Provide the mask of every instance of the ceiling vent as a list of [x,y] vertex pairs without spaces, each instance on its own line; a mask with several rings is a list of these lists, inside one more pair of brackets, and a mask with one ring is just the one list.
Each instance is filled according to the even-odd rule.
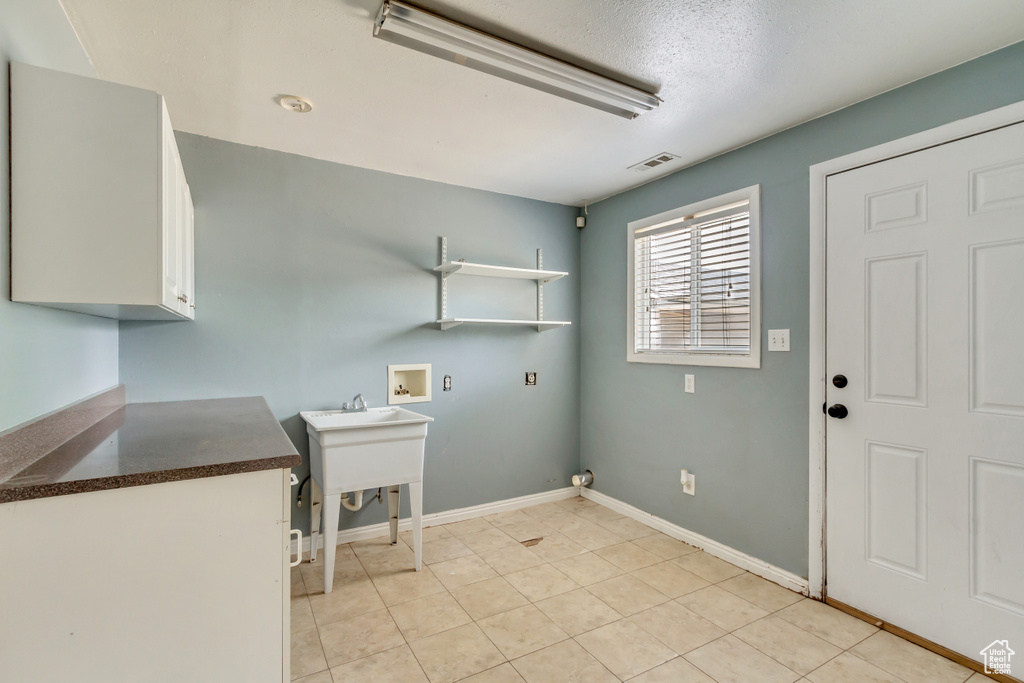
[[681,157],[680,156],[665,152],[649,158],[627,168],[631,170],[643,172],[677,160]]

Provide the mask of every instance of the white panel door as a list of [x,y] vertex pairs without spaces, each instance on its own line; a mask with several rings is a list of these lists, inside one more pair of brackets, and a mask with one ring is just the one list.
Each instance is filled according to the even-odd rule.
[[1019,651],[1024,647],[1024,124],[1019,124],[831,176],[827,182],[827,362],[829,418],[827,422],[827,595],[979,661],[981,650],[998,638]]

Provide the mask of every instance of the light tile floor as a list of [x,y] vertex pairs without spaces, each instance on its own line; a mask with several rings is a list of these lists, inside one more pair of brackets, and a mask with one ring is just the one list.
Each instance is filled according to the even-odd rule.
[[322,565],[305,562],[292,572],[292,678],[307,683],[338,683],[363,680],[378,683],[545,683],[552,682],[731,683],[809,681],[813,683],[980,683],[987,678],[837,610],[787,590],[581,497],[423,530],[423,571],[412,572],[411,533],[405,532],[395,547],[384,538],[338,546],[333,593],[323,595]]

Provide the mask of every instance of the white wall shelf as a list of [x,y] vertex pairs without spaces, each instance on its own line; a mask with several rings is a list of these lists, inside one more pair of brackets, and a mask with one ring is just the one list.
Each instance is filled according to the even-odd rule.
[[[537,269],[518,268],[460,261],[450,262],[448,258],[448,245],[446,237],[441,237],[441,263],[434,270],[441,274],[440,282],[441,296],[441,315],[437,321],[442,331],[467,323],[514,326],[534,326],[539,332],[571,325],[571,321],[547,321],[543,319],[543,291],[544,285],[566,276],[568,272],[543,270],[542,249],[537,249]],[[537,284],[537,319],[531,320],[451,317],[448,312],[448,279],[454,275],[467,275],[497,278],[534,280]]]
[[499,319],[461,318],[447,318],[436,321],[440,324],[442,330],[446,330],[465,323],[478,324],[491,324],[521,326],[530,326],[537,327],[538,331],[543,331],[571,325],[570,321],[521,320]]
[[434,270],[441,273],[445,277],[457,274],[512,279],[525,279],[536,280],[543,285],[566,276],[567,272],[517,268],[474,263],[460,261],[443,264],[438,266]]

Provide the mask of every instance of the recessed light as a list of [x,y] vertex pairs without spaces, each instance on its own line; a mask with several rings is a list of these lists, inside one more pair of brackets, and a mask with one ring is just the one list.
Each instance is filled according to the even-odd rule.
[[283,108],[296,113],[307,113],[311,111],[313,107],[311,102],[305,98],[293,95],[283,95],[278,98],[279,103]]

